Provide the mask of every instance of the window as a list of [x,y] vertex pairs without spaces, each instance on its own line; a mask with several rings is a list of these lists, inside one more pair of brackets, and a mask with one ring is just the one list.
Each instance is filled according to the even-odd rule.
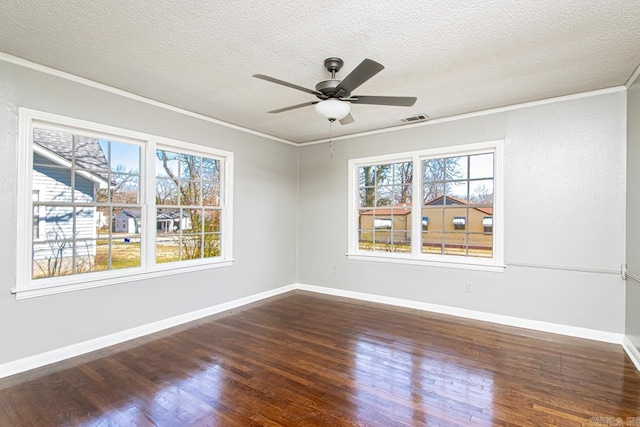
[[221,231],[220,224],[222,209],[220,195],[220,160],[214,158],[184,154],[164,149],[156,149],[156,204],[159,206],[156,211],[156,262],[161,263],[210,258],[220,256]]
[[359,248],[363,250],[390,252],[410,252],[411,226],[409,218],[411,198],[412,162],[399,162],[394,163],[362,166],[358,169],[359,183],[358,187],[359,207],[358,222]]
[[350,259],[402,262],[498,270],[503,268],[501,214],[502,141],[470,145],[350,160],[349,165],[350,192],[349,251]]
[[19,209],[31,216],[32,228],[19,227],[19,242],[24,242],[18,257],[19,279],[15,290],[19,298],[97,286],[174,272],[231,265],[230,217],[232,153],[29,110],[20,109],[21,135],[25,149],[21,154],[20,171],[25,180],[19,194],[32,194],[31,198],[19,203]]

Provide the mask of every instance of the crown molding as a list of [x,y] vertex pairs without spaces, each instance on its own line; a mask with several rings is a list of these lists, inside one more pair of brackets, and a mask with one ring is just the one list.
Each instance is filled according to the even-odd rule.
[[430,120],[423,122],[380,129],[336,137],[317,140],[298,144],[300,146],[304,146],[350,139],[355,138],[408,129],[425,126],[477,117],[509,111],[566,101],[619,92],[626,91],[626,86],[617,86],[608,88],[557,97],[494,108],[473,112]]
[[148,98],[117,88],[68,73],[42,65],[2,52],[0,52],[0,61],[17,65],[47,74],[117,95],[191,117],[250,134],[264,138],[294,146],[300,145],[288,140],[239,126],[201,114]]
[[595,96],[627,90],[640,74],[640,65],[635,71],[624,86],[619,86],[557,97],[494,108],[429,120],[425,122],[403,125],[329,138],[299,143],[239,126],[217,119],[145,97],[120,89],[26,60],[0,51],[0,61],[17,65],[114,94],[188,116],[267,139],[298,147],[323,143],[332,142],[396,131],[482,116],[520,109]]
[[625,88],[628,90],[638,78],[640,75],[640,65],[638,65],[638,66],[630,77],[626,84],[625,83]]

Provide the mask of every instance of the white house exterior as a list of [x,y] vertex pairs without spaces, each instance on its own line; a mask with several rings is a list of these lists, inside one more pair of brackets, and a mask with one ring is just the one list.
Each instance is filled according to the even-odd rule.
[[108,170],[108,164],[97,139],[85,138],[75,144],[83,147],[77,151],[91,158],[85,162],[76,155],[76,164],[87,169],[76,171],[74,178],[71,171],[71,135],[59,132],[35,129],[33,139],[33,173],[32,177],[33,217],[33,260],[58,259],[72,257],[74,248],[71,240],[76,239],[75,257],[95,256],[96,221],[97,213],[95,207],[79,207],[75,209],[71,207],[53,205],[57,202],[94,202],[99,188],[107,187],[106,172],[99,173],[98,169]]

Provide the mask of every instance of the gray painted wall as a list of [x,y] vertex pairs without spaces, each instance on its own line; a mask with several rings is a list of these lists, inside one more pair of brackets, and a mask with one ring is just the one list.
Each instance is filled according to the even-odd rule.
[[[505,112],[334,142],[334,159],[330,158],[327,144],[304,146],[299,154],[299,282],[303,283],[458,307],[491,313],[620,333],[624,330],[624,283],[619,275],[509,266],[501,273],[347,260],[347,161],[352,158],[501,139],[505,139],[505,262],[619,271],[625,255],[625,93],[621,91]],[[464,292],[464,281],[472,281],[473,293]]]
[[[640,224],[638,220],[640,216],[640,78],[638,78],[627,92],[627,217],[626,240],[626,260],[628,272],[640,277]],[[628,278],[626,285],[626,312],[625,335],[640,352],[640,282]]]
[[[296,272],[297,148],[153,106],[11,64],[0,62],[0,140],[2,151],[0,158],[0,194],[4,195],[0,208],[4,233],[0,261],[0,359],[0,364],[221,303],[294,283]],[[16,268],[16,245],[17,143],[18,107],[25,107],[231,151],[235,153],[234,230],[234,256],[237,260],[232,267],[216,269],[17,301],[9,290],[15,286]]]
[[[624,284],[618,275],[517,267],[509,267],[502,273],[347,261],[347,159],[358,157],[505,138],[505,167],[506,263],[546,264],[566,267],[617,270],[624,261],[625,219],[625,93],[619,92],[335,142],[332,160],[327,144],[293,147],[0,61],[0,139],[4,153],[0,158],[0,193],[5,196],[0,208],[5,234],[0,267],[0,338],[0,364],[297,282],[415,300],[513,316],[615,332],[624,332]],[[17,301],[9,291],[15,284],[17,137],[18,108],[22,106],[235,152],[234,255],[237,261],[230,267]],[[464,293],[464,281],[472,281],[474,293]]]

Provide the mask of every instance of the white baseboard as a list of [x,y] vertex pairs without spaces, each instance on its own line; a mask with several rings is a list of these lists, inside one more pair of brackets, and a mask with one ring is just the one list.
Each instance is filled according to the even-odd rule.
[[297,289],[307,291],[415,309],[529,329],[623,345],[624,349],[640,371],[640,354],[627,338],[622,334],[519,318],[404,299],[298,283],[281,287],[264,292],[155,322],[79,343],[13,361],[0,365],[0,378],[23,372],[74,357],[183,324],[242,306]]
[[559,324],[502,315],[454,307],[378,295],[344,290],[305,284],[296,284],[297,289],[343,297],[415,309],[449,315],[494,323],[540,331],[616,344],[622,344],[624,335],[617,333]]
[[636,368],[640,371],[640,352],[630,340],[626,335],[623,340],[622,345],[625,351],[634,364]]
[[202,309],[126,330],[42,353],[13,361],[0,365],[0,378],[5,377],[67,359],[157,332],[205,317],[243,306],[267,298],[297,289],[295,284],[282,287]]

